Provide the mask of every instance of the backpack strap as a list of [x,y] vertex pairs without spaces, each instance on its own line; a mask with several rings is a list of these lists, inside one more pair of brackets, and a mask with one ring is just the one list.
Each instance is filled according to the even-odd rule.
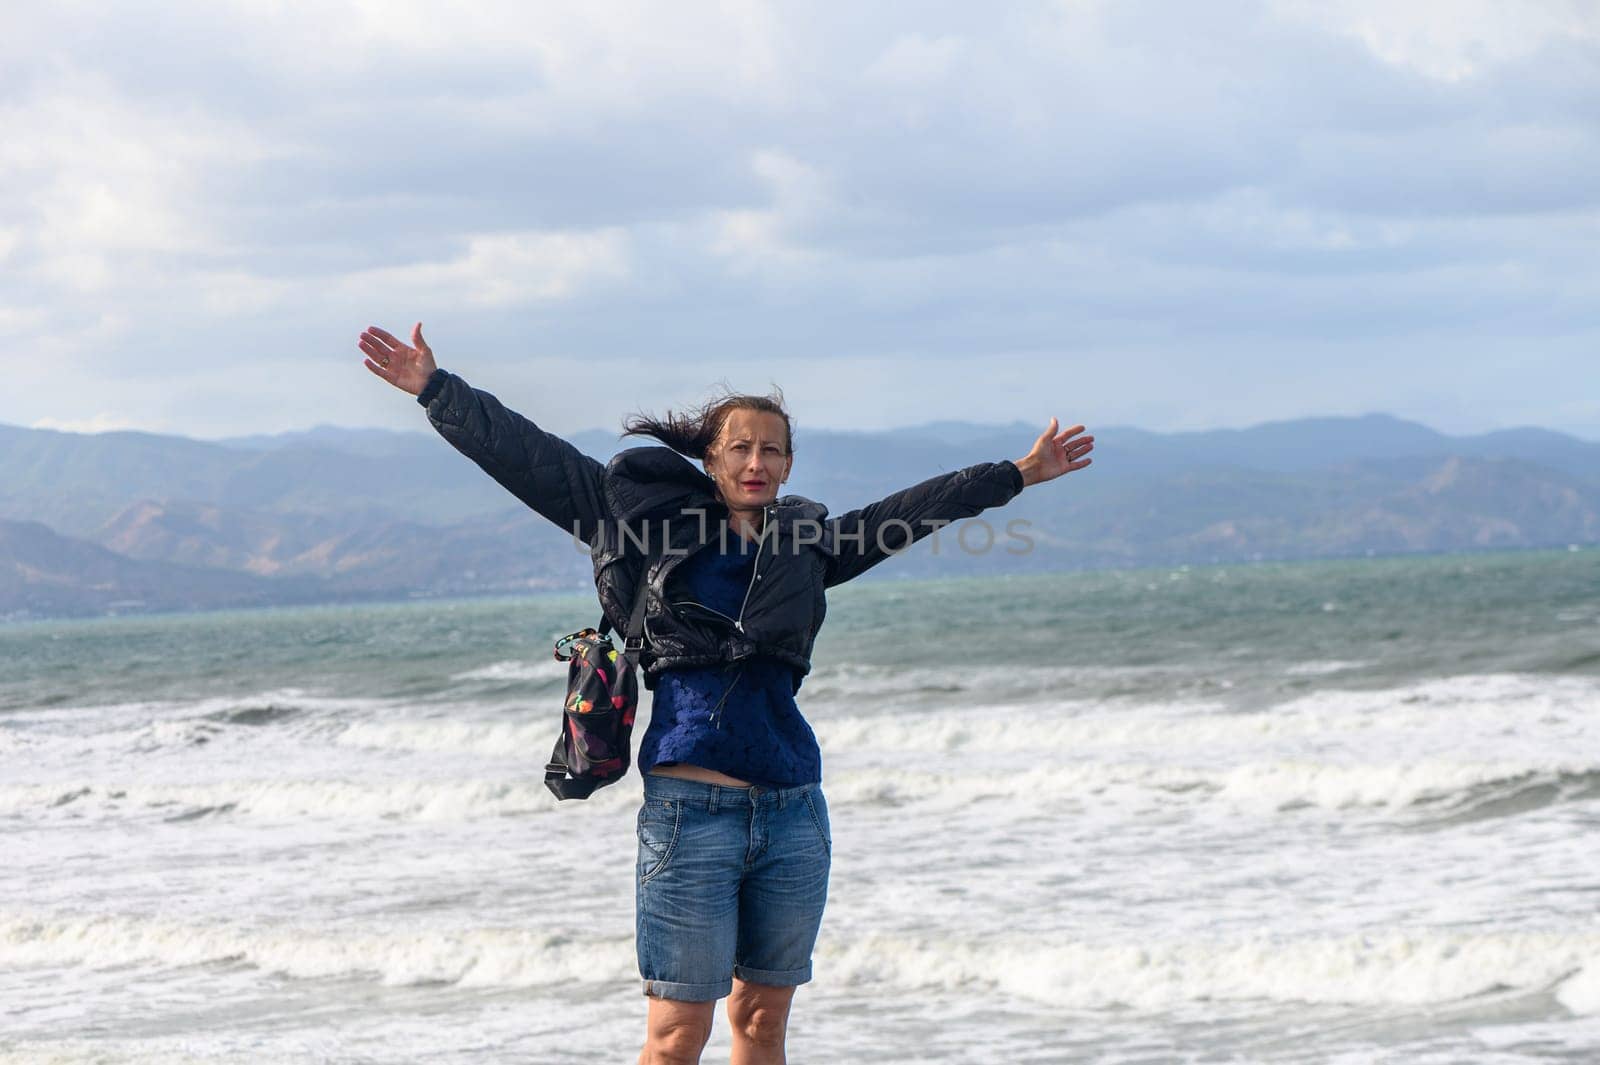
[[[654,561],[660,557],[661,551],[652,546],[641,569],[633,607],[624,637],[623,653],[630,655],[631,661],[636,662],[643,646],[642,633],[650,568]],[[601,636],[606,636],[611,630],[609,619],[603,615],[597,629]]]

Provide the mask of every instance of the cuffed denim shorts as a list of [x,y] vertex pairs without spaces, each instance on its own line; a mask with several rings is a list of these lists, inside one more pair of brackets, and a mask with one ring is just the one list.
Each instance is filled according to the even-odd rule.
[[711,1001],[730,994],[733,979],[771,986],[796,986],[812,979],[811,957],[825,904],[831,857],[831,830],[824,795],[816,783],[781,789],[759,787],[737,788],[645,773],[643,802],[637,818],[636,939],[638,962],[646,995],[686,1001]]

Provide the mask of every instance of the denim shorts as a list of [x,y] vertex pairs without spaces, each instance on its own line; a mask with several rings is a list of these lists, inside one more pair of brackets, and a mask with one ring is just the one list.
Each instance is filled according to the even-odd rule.
[[645,773],[643,802],[637,818],[636,939],[638,962],[645,995],[687,1001],[711,1001],[730,994],[733,979],[773,986],[795,986],[811,980],[811,956],[825,904],[831,857],[831,832],[824,795],[816,783],[781,789],[731,787]]

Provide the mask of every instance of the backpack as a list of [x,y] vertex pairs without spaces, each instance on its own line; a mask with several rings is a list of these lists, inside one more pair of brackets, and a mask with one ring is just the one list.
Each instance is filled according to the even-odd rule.
[[631,762],[631,735],[638,703],[638,681],[634,670],[643,647],[642,632],[649,568],[657,553],[653,550],[640,571],[634,604],[621,652],[615,648],[609,635],[610,623],[603,614],[598,628],[585,628],[556,640],[554,658],[570,663],[567,690],[562,713],[562,729],[545,772],[545,783],[558,800],[587,798],[597,789],[625,777]]

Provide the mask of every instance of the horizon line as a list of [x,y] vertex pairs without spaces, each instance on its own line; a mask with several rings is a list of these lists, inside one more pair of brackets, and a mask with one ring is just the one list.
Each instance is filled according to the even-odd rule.
[[[1102,428],[1090,428],[1097,436],[1111,431],[1131,431],[1167,437],[1232,432],[1245,432],[1305,422],[1357,422],[1379,419],[1421,428],[1447,439],[1472,439],[1501,433],[1531,431],[1549,433],[1587,444],[1600,444],[1600,437],[1584,436],[1570,430],[1532,424],[1522,424],[1465,433],[1451,433],[1421,421],[1383,411],[1371,411],[1360,414],[1314,414],[1270,419],[1241,426],[1223,425],[1192,429],[1151,429],[1132,424],[1115,424]],[[45,424],[27,425],[0,421],[0,428],[88,437],[124,434],[175,438],[193,442],[222,445],[233,441],[305,435],[327,430],[356,433],[366,432],[395,436],[432,437],[430,429],[398,429],[385,426],[363,425],[349,426],[323,422],[305,428],[212,437],[194,436],[178,432],[115,426],[102,429],[82,429]],[[823,425],[806,427],[806,431],[852,436],[883,436],[948,425],[1005,432],[1032,425],[1020,418],[1010,423],[972,421],[955,418],[940,418],[911,424],[872,429],[844,428]],[[610,429],[595,426],[557,435],[570,436],[592,433],[612,433]],[[618,442],[628,440],[630,436],[617,433]]]

